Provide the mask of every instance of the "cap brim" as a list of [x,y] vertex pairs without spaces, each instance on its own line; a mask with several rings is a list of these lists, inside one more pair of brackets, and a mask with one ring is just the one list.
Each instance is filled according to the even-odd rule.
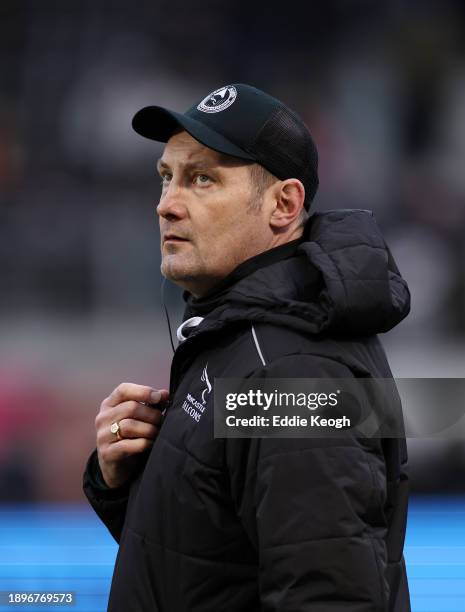
[[180,127],[186,131],[196,140],[205,146],[221,153],[237,157],[243,159],[255,161],[254,157],[233,143],[217,132],[206,126],[201,122],[186,115],[157,106],[148,106],[138,111],[132,121],[132,127],[139,134],[149,139],[161,142],[167,142],[176,130]]

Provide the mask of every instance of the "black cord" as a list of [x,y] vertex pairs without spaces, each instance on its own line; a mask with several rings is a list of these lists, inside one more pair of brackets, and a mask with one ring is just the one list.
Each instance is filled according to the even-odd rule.
[[165,301],[165,291],[166,277],[163,277],[161,287],[161,299],[165,312],[168,326],[170,342],[172,347],[173,353],[174,354],[175,353],[175,349],[172,336],[172,332],[170,322],[169,316]]

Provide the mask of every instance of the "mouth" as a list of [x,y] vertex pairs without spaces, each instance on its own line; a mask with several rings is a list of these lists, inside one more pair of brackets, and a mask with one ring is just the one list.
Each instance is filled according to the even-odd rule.
[[171,242],[173,243],[188,242],[188,239],[172,234],[166,234],[163,239],[163,243]]

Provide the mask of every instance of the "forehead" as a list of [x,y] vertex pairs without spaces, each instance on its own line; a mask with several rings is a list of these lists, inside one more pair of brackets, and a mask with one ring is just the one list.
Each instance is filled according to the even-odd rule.
[[202,162],[211,164],[217,166],[228,167],[249,166],[250,162],[218,152],[205,146],[193,138],[190,134],[185,131],[181,131],[174,134],[166,143],[163,154],[160,160],[160,164],[169,164],[178,163],[185,164]]

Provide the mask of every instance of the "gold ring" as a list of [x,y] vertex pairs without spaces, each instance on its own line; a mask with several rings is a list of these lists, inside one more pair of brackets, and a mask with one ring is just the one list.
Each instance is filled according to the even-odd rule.
[[117,437],[118,440],[121,440],[122,438],[120,431],[120,427],[119,422],[115,422],[111,424],[110,428],[110,432]]

